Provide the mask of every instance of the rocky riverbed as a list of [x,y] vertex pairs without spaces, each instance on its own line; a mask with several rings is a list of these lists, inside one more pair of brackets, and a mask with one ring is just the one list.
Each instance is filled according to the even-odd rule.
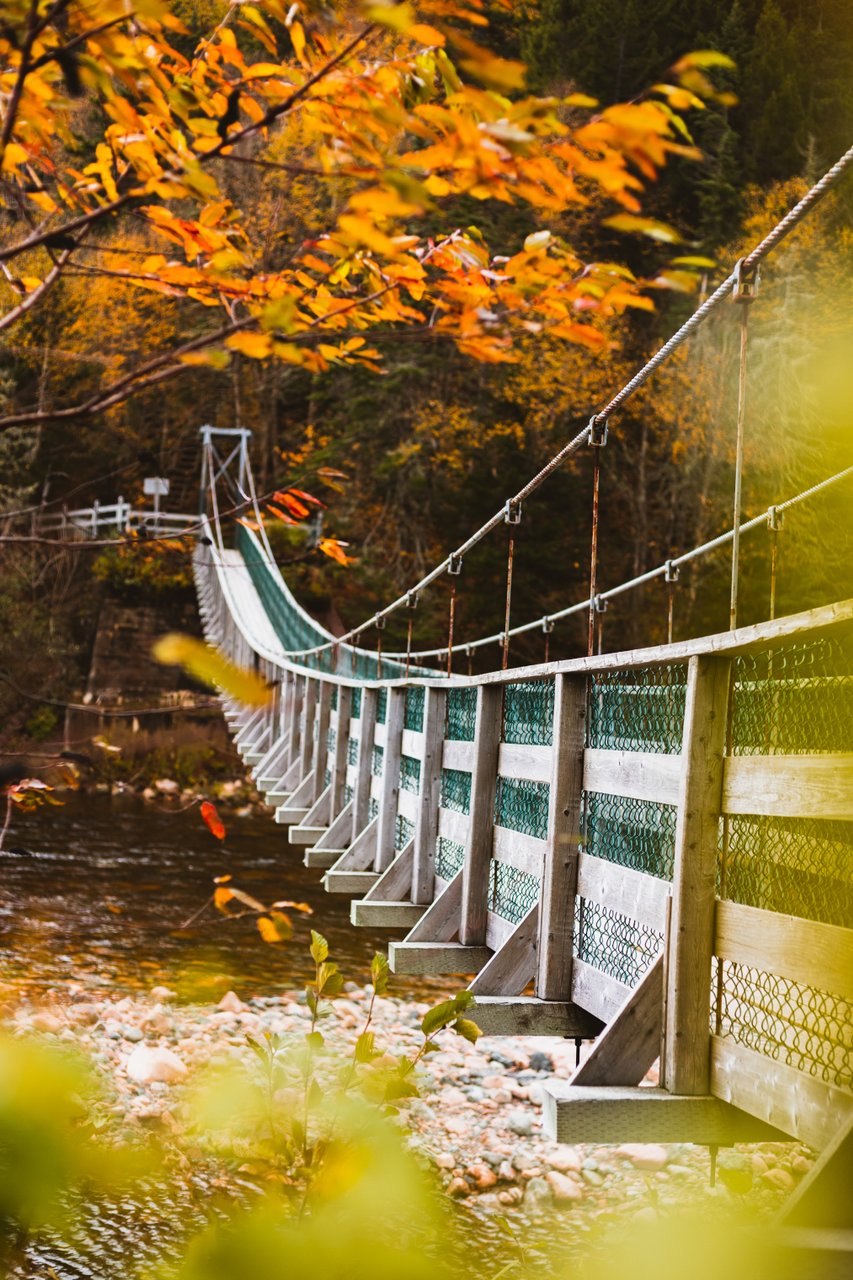
[[[812,1165],[810,1152],[793,1144],[764,1144],[721,1153],[716,1186],[711,1186],[709,1151],[688,1145],[628,1144],[616,1147],[556,1145],[542,1134],[542,1088],[550,1078],[568,1078],[575,1065],[575,1043],[551,1038],[480,1038],[475,1047],[445,1032],[440,1050],[424,1059],[420,1081],[421,1097],[408,1102],[400,1118],[410,1147],[436,1170],[448,1195],[478,1215],[504,1215],[527,1226],[555,1207],[569,1232],[583,1234],[597,1222],[626,1217],[648,1222],[688,1203],[724,1206],[743,1204],[769,1215]],[[308,1012],[301,993],[243,999],[231,990],[214,1005],[180,1004],[168,987],[154,987],[144,996],[104,996],[72,983],[36,1004],[7,994],[6,1016],[19,1034],[31,1033],[78,1046],[106,1076],[114,1097],[112,1110],[122,1121],[177,1138],[187,1113],[183,1093],[198,1072],[212,1064],[253,1063],[246,1035],[299,1033],[307,1028]],[[420,1022],[429,1005],[411,1000],[381,997],[375,1001],[374,1022],[378,1045],[396,1053],[415,1051],[422,1039]],[[323,1033],[351,1046],[363,1025],[371,990],[348,982]]]

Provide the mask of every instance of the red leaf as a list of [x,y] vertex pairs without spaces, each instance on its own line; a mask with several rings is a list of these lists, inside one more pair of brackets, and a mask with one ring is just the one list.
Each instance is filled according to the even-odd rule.
[[211,833],[219,840],[224,840],[226,834],[226,830],[220,818],[214,805],[208,801],[203,801],[200,807],[201,816]]

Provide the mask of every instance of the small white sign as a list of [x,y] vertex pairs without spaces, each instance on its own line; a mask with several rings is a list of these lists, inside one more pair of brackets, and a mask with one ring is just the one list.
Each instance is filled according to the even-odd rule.
[[143,480],[144,494],[150,496],[163,496],[168,495],[170,486],[168,478],[156,477],[148,477]]

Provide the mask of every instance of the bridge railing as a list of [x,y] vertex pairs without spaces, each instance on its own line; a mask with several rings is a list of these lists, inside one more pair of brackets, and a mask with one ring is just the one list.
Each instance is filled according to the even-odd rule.
[[155,529],[166,534],[177,534],[188,530],[195,533],[198,525],[198,515],[134,508],[132,504],[120,498],[116,503],[108,504],[95,503],[89,507],[34,513],[33,524],[38,531],[70,538],[81,537],[95,538],[101,533],[113,531],[119,534],[142,528]]
[[[210,638],[276,682],[276,697],[263,711],[228,708],[238,742],[295,843],[307,844],[306,862],[325,869],[327,889],[354,894],[353,921],[409,930],[389,951],[395,971],[473,973],[477,1020],[485,1030],[598,1037],[569,1090],[551,1092],[551,1131],[575,1139],[605,1089],[614,1140],[652,1136],[712,1142],[778,1130],[821,1148],[853,1109],[853,602],[690,642],[460,679],[364,680],[299,668],[257,641],[252,612],[263,609],[245,572],[239,589],[216,547],[197,554],[199,594]],[[661,1090],[634,1089],[659,1058]],[[658,1110],[650,1131],[647,1104],[661,1098],[693,1108]],[[596,1141],[607,1141],[607,1128],[596,1111]],[[755,1117],[752,1131],[732,1118]]]

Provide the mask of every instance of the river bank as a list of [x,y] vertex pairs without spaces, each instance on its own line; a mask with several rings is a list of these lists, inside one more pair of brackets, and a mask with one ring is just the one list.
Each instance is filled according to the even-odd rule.
[[[716,1186],[710,1184],[708,1151],[688,1145],[627,1144],[615,1147],[557,1145],[542,1134],[542,1088],[547,1079],[569,1077],[575,1065],[575,1044],[553,1038],[481,1038],[474,1047],[446,1034],[440,1049],[426,1059],[420,1072],[421,1097],[408,1102],[400,1117],[409,1147],[437,1174],[446,1194],[480,1216],[508,1215],[528,1229],[552,1209],[558,1210],[563,1231],[580,1236],[611,1220],[650,1221],[691,1204],[727,1207],[741,1205],[769,1216],[811,1166],[811,1153],[795,1145],[761,1144],[721,1153]],[[6,1016],[19,1034],[34,1034],[77,1047],[98,1066],[113,1094],[112,1113],[123,1123],[158,1133],[179,1147],[189,1115],[187,1090],[202,1071],[219,1066],[254,1070],[247,1035],[300,1036],[309,1026],[304,995],[296,991],[244,999],[230,990],[215,1004],[177,1003],[174,990],[157,985],[144,995],[94,994],[83,984],[69,983],[62,992],[46,992],[36,1001],[7,995]],[[382,998],[375,1000],[374,1021],[378,1044],[392,1052],[414,1052],[422,1040],[420,1021],[430,1004],[414,999]],[[342,1052],[350,1052],[364,1022],[371,989],[350,982],[336,1003],[330,1033]]]

